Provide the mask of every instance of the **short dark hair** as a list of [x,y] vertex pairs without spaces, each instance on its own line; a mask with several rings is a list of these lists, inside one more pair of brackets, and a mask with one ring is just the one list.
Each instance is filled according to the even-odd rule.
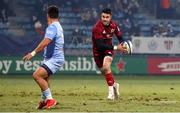
[[48,8],[48,11],[47,12],[49,17],[52,18],[59,18],[59,10],[57,6],[51,5],[53,6],[49,6]]
[[101,13],[104,13],[112,15],[112,13],[111,9],[107,8],[103,9]]

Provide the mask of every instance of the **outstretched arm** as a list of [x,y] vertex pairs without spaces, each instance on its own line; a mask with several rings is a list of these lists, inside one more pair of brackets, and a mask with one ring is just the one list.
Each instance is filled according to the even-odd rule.
[[34,56],[38,53],[44,50],[44,49],[52,40],[48,38],[44,38],[34,50],[30,53],[26,54],[23,58],[24,61],[31,60],[33,56]]

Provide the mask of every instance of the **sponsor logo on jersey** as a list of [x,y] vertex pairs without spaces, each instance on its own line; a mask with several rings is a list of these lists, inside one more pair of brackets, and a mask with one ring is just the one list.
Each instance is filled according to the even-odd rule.
[[116,29],[111,29],[111,33],[113,33],[115,30]]
[[103,30],[103,34],[106,34],[106,32],[107,31]]

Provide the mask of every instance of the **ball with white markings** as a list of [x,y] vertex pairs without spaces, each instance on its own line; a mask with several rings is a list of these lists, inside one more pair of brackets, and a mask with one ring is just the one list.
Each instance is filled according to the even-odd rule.
[[133,50],[133,46],[131,41],[129,40],[122,42],[123,48],[124,46],[127,50],[127,54],[132,54]]

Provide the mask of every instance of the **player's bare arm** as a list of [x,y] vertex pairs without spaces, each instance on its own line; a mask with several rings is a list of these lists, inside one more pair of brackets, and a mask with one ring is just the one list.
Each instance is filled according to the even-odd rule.
[[34,56],[38,53],[44,50],[44,48],[53,40],[47,39],[49,38],[44,38],[36,48],[30,53],[26,54],[23,58],[24,62],[25,61],[31,60],[33,56]]

